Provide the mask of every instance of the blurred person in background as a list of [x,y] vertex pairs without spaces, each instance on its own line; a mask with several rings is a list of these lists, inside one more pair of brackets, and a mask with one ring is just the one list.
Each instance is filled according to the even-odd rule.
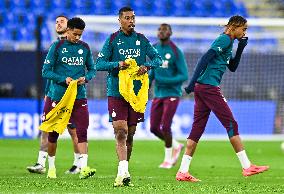
[[[191,161],[199,140],[204,132],[211,110],[226,129],[231,144],[241,164],[243,176],[251,176],[262,172],[268,170],[269,166],[258,166],[251,163],[244,149],[244,147],[239,135],[238,125],[225,98],[222,94],[219,86],[223,75],[228,67],[230,71],[235,72],[239,64],[243,50],[247,44],[248,39],[245,35],[248,27],[246,19],[239,15],[235,15],[230,18],[225,28],[224,33],[220,34],[216,40],[212,44],[210,48],[200,59],[197,64],[193,75],[189,84],[184,90],[189,94],[194,91],[194,98],[195,102],[194,107],[194,119],[191,131],[187,141],[186,149],[179,169],[176,175],[176,180],[181,181],[197,182],[201,180],[194,177],[188,172]],[[236,38],[239,42],[235,57],[232,57],[232,53],[233,43]]]
[[[47,154],[48,144],[48,133],[46,132],[40,131],[41,133],[40,150],[38,154],[38,158],[37,162],[33,165],[32,166],[28,166],[27,169],[29,172],[34,173],[45,174],[46,170],[45,166],[48,153]],[[68,171],[67,169],[66,174],[76,174],[80,172],[80,168],[79,157],[80,156],[78,148],[78,139],[76,134],[76,130],[69,125],[67,127],[70,135],[72,139],[74,152],[74,161],[72,166]],[[56,17],[55,29],[58,36],[57,40],[63,40],[67,38],[67,23],[68,19],[65,15],[60,15]],[[48,105],[51,105],[52,101],[50,97],[48,94],[52,80],[47,79],[46,81],[45,94],[44,103]],[[43,112],[43,117],[48,113],[44,112]]]
[[188,73],[187,64],[183,52],[172,42],[170,38],[172,34],[172,29],[169,24],[163,23],[158,29],[158,38],[160,42],[154,45],[158,52],[161,56],[163,60],[162,66],[155,69],[150,70],[149,77],[151,86],[152,81],[155,80],[154,91],[154,98],[152,101],[150,116],[150,129],[153,134],[160,139],[165,143],[165,153],[164,160],[159,167],[162,168],[171,168],[175,165],[182,150],[184,146],[172,137],[172,131],[171,129],[172,121],[178,106],[180,98],[182,95],[182,91],[181,87],[184,81],[188,80]]

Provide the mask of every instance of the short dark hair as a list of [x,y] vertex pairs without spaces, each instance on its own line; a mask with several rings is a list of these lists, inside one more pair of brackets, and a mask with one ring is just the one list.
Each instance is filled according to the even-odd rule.
[[85,22],[80,18],[79,17],[75,17],[70,19],[69,19],[67,23],[67,28],[71,29],[75,29],[75,28],[77,29],[84,30],[85,26]]
[[237,15],[235,15],[231,17],[228,22],[226,26],[228,27],[229,26],[234,26],[238,27],[243,26],[247,23],[247,21],[243,16]]
[[123,12],[134,11],[131,7],[125,6],[126,7],[122,7],[119,11],[119,16],[120,18],[123,14]]
[[62,17],[66,18],[66,20],[70,19],[65,15],[58,15],[57,17],[56,15],[56,19],[60,17]]
[[170,24],[164,23],[163,23],[159,26],[167,26],[169,29],[172,34],[172,29]]

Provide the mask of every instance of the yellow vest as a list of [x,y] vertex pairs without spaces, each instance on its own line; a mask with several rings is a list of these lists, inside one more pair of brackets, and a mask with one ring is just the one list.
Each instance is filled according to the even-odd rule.
[[71,81],[64,95],[58,104],[47,114],[45,119],[41,125],[40,124],[39,129],[46,132],[50,132],[54,131],[60,134],[62,134],[66,128],[69,122],[70,116],[71,118],[72,111],[76,97],[77,93],[77,80],[72,80],[74,81]]
[[[129,66],[128,68],[124,70],[120,70],[118,75],[119,77],[119,91],[126,101],[130,103],[131,107],[137,112],[144,113],[146,109],[146,106],[148,99],[149,81],[148,74],[146,73],[142,75],[137,76],[137,72],[139,69],[139,67],[134,59],[128,58],[125,62],[130,65]],[[135,96],[133,80],[140,80],[142,84],[142,85],[136,97],[136,94]]]

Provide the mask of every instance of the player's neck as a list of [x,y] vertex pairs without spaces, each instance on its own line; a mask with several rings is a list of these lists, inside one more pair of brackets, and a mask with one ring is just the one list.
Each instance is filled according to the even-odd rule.
[[233,32],[229,29],[226,29],[224,33],[225,34],[229,36],[232,40],[235,39]]
[[171,40],[169,39],[161,40],[160,38],[160,43],[163,45],[165,45],[169,44]]
[[120,28],[120,29],[124,34],[128,36],[132,34],[133,31],[128,31],[124,29]]
[[58,38],[61,39],[66,39],[67,38],[67,34],[65,33],[63,34],[58,34]]

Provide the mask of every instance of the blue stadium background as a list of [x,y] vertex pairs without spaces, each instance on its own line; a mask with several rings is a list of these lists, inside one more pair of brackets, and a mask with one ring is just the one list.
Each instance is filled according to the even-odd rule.
[[[113,1],[109,0],[79,0],[75,1],[71,0],[0,0],[0,65],[1,69],[0,84],[0,102],[9,105],[0,107],[0,138],[5,138],[3,131],[11,129],[11,125],[17,128],[22,117],[17,117],[25,111],[30,115],[39,114],[35,107],[31,111],[26,108],[18,109],[12,106],[33,102],[36,107],[37,86],[38,80],[35,49],[36,45],[35,30],[37,16],[43,16],[44,22],[41,31],[43,42],[42,53],[44,59],[48,46],[55,39],[52,35],[54,29],[48,23],[53,23],[56,16],[62,14],[72,17],[76,15],[117,15],[119,8],[128,4],[134,9],[137,16],[194,17],[228,17],[237,14],[250,18],[261,17],[264,12],[266,17],[282,17],[284,2],[280,0],[270,0],[268,5],[276,5],[278,10],[255,13],[258,2],[254,11],[248,1],[234,0],[221,0],[217,1],[205,0],[181,0],[177,1],[163,0],[155,0],[151,1],[143,0],[138,1],[128,0]],[[242,121],[241,126],[247,127],[245,134],[261,134],[284,133],[284,64],[284,60],[281,40],[271,34],[269,30],[263,27],[249,27],[249,33],[262,33],[266,35],[261,39],[250,38],[249,43],[242,58],[240,67],[235,74],[227,73],[223,79],[222,86],[225,97],[232,102],[234,107],[243,107],[242,111],[237,110],[238,119]],[[199,39],[191,38],[177,39],[173,35],[173,40],[184,50],[187,61],[190,76],[198,59],[210,45],[212,38],[203,37]],[[90,99],[101,99],[104,105],[106,97],[105,73],[98,72],[97,77],[88,87]],[[91,45],[95,57],[100,49],[101,45],[110,33],[95,33],[87,28],[82,38]],[[178,119],[187,118],[192,118],[192,96],[183,96],[183,101]],[[222,32],[222,28],[203,28],[191,26],[185,30],[196,33],[200,31],[207,31],[217,35]],[[223,129],[214,129],[221,128],[217,120],[207,131],[211,134],[223,134]],[[105,115],[106,110],[90,109],[93,114]],[[32,135],[28,133],[22,136],[26,138],[30,138],[37,134],[35,124],[32,129],[36,131]],[[185,134],[189,129],[191,125],[186,125],[180,130]],[[156,37],[148,37],[153,43],[157,41]],[[174,33],[183,29],[173,27]],[[19,138],[18,134],[10,138]],[[190,113],[184,117],[184,112]],[[250,115],[243,115],[246,111]],[[15,116],[8,115],[15,112]],[[268,110],[262,111],[262,107]],[[95,38],[99,43],[94,42]],[[154,30],[159,26],[154,26]],[[262,119],[257,122],[257,118]],[[11,123],[6,121],[16,121]]]

